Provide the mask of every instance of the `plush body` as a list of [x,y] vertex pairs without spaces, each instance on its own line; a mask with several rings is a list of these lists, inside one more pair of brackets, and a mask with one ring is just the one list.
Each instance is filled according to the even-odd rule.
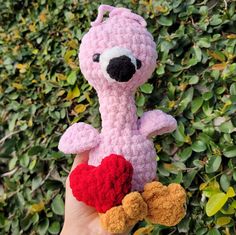
[[[108,93],[101,98],[99,95],[100,106],[100,110],[102,117],[102,129],[100,135],[100,141],[98,145],[90,151],[89,164],[95,165],[99,165],[103,157],[107,156],[112,153],[123,155],[128,161],[130,161],[134,169],[132,184],[132,190],[142,190],[146,182],[149,182],[155,179],[156,175],[156,153],[153,144],[153,142],[148,139],[146,133],[142,133],[139,126],[139,122],[136,114],[136,110],[133,95],[125,92],[119,93],[114,91]],[[168,117],[172,122],[173,130],[176,124],[174,119],[160,111],[156,111],[156,118],[159,124],[156,129],[163,127],[164,125],[169,126]],[[160,120],[164,118],[167,120]]]

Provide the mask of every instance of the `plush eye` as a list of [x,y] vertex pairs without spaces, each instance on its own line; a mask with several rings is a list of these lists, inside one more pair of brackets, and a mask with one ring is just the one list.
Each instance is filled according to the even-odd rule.
[[138,69],[140,69],[142,65],[142,62],[138,59],[136,59],[137,70]]
[[99,62],[100,56],[100,55],[101,54],[97,53],[93,55],[93,62]]

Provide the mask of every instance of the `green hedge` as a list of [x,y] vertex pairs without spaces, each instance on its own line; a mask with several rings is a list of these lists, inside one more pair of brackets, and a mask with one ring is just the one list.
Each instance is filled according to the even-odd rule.
[[[0,219],[0,234],[58,234],[63,223],[64,201],[64,183],[73,160],[73,156],[65,156],[57,151],[58,140],[66,128],[73,122],[84,121],[96,127],[100,127],[100,119],[98,111],[98,103],[95,91],[87,84],[79,70],[77,54],[81,38],[90,26],[90,22],[96,18],[98,6],[101,1],[63,0],[6,0],[0,3]],[[236,39],[236,20],[235,1],[199,0],[173,0],[141,1],[103,1],[102,3],[128,7],[145,18],[157,44],[158,57],[157,68],[149,83],[141,87],[136,95],[139,116],[144,111],[152,109],[161,109],[173,115],[178,120],[178,129],[172,134],[154,138],[158,156],[158,178],[164,183],[179,182],[186,188],[188,196],[187,215],[178,226],[170,228],[148,225],[146,229],[150,234],[231,235],[236,234],[236,199],[234,191],[236,191]],[[145,225],[145,221],[134,227],[134,231]]]

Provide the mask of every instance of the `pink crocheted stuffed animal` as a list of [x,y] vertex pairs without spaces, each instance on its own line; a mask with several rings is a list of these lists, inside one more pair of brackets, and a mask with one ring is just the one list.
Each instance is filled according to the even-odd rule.
[[[99,98],[100,110],[102,121],[102,127],[100,133],[90,125],[81,122],[76,123],[69,127],[61,138],[59,144],[59,149],[66,154],[79,154],[89,150],[89,165],[99,167],[103,159],[111,154],[120,155],[132,165],[133,171],[131,186],[131,191],[145,191],[144,185],[155,180],[157,167],[155,149],[150,137],[174,131],[176,128],[176,120],[171,116],[159,110],[145,112],[139,120],[137,116],[134,95],[135,90],[149,79],[156,66],[157,53],[156,52],[156,45],[151,34],[147,31],[145,20],[140,16],[133,13],[129,10],[124,8],[117,8],[105,5],[99,6],[99,14],[89,31],[83,38],[80,47],[79,54],[80,68],[85,77],[88,81],[96,90]],[[147,208],[142,203],[142,210],[145,210],[144,215],[137,219],[125,215],[124,224],[122,228],[114,228],[115,219],[112,220],[103,214],[103,226],[107,228],[110,232],[121,232],[134,224],[138,219],[142,219],[148,215],[148,199],[142,195],[143,203],[147,204]],[[177,185],[176,197],[182,198],[180,205],[182,209],[185,201],[185,193],[181,187]],[[184,214],[184,208],[174,222],[165,224],[170,225],[180,221]],[[103,14],[108,11],[110,17],[103,21]],[[73,179],[73,187],[77,187],[75,185],[78,179]],[[166,207],[167,210],[175,211],[171,203],[172,208]],[[160,190],[159,184],[155,189]],[[120,215],[114,207],[113,210]],[[177,196],[179,192],[182,196]],[[140,203],[134,205],[140,206]],[[160,222],[160,220],[153,222]]]

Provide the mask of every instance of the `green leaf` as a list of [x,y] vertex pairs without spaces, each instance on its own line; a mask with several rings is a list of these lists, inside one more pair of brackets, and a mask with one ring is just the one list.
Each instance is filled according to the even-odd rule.
[[213,97],[213,93],[211,92],[205,92],[202,96],[205,101],[209,100]]
[[48,230],[50,234],[59,234],[60,230],[60,223],[57,221],[53,221],[55,222],[51,223]]
[[226,122],[225,122],[219,126],[219,130],[224,133],[231,133],[235,131],[235,127],[233,125],[231,120]]
[[228,199],[228,196],[224,193],[221,192],[221,193],[214,194],[214,195],[210,197],[206,205],[206,212],[208,216],[212,216],[216,214],[224,205]]
[[18,160],[18,159],[16,156],[12,158],[9,162],[9,169],[10,171],[14,169]]
[[219,226],[224,226],[230,223],[231,219],[230,217],[219,217],[218,219],[217,217],[216,224]]
[[236,83],[232,83],[230,87],[230,94],[232,95],[236,95]]
[[210,25],[215,25],[213,26],[221,24],[222,22],[221,16],[219,15],[213,15],[211,19],[210,20]]
[[198,97],[194,99],[191,104],[191,109],[192,113],[196,113],[202,105],[203,103],[203,98],[202,97]]
[[76,71],[72,71],[68,76],[67,79],[67,81],[70,85],[74,85],[76,81],[77,77]]
[[190,147],[185,148],[183,151],[182,150],[179,154],[179,155],[182,161],[186,161],[189,157],[191,157],[192,152],[192,148]]
[[233,173],[233,178],[235,182],[236,180],[236,170],[234,170]]
[[192,85],[197,84],[199,80],[199,77],[196,75],[195,75],[191,76],[191,78],[189,80],[189,84]]
[[206,116],[210,116],[213,110],[213,107],[209,104],[208,100],[207,102],[204,102],[202,106],[202,109],[204,113]]
[[219,95],[224,93],[225,89],[225,87],[220,87],[216,89],[216,94],[218,94]]
[[221,209],[221,213],[225,215],[233,215],[235,213],[235,209],[231,206],[233,205],[227,205],[227,208],[225,209]]
[[209,198],[218,193],[221,193],[219,184],[218,182],[214,180],[214,181],[209,182],[208,184],[206,183],[201,184],[199,188],[203,191],[203,195],[206,197],[210,197]]
[[226,147],[223,151],[223,155],[229,158],[231,158],[236,157],[236,146],[228,146],[230,147]]
[[204,38],[200,38],[197,42],[197,45],[201,48],[209,48],[211,46],[210,41],[210,39],[208,38],[202,37]]
[[199,10],[199,13],[202,15],[207,15],[208,13],[208,7],[206,6],[201,6]]
[[136,104],[138,107],[142,107],[145,103],[145,96],[142,94],[140,94],[136,99]]
[[197,170],[191,170],[189,173],[184,176],[183,183],[185,188],[188,188],[192,183],[195,177],[198,172]]
[[26,167],[27,167],[30,161],[30,157],[26,154],[25,154],[21,156],[20,161],[19,161],[21,166]]
[[28,167],[29,170],[33,170],[37,162],[37,159],[32,159]]
[[174,10],[176,8],[179,7],[180,3],[181,5],[182,0],[176,0],[170,3],[174,4],[172,5]]
[[214,228],[213,228],[211,229],[210,229],[206,235],[221,235],[221,234],[218,229]]
[[32,220],[32,215],[28,214],[30,215],[27,215],[23,218],[22,219],[20,222],[21,223],[21,227],[22,227],[24,231],[28,230],[31,225],[33,221]]
[[178,112],[180,113],[184,111],[188,105],[192,100],[194,91],[194,90],[192,87],[190,88],[185,92],[184,93],[182,97],[181,96],[181,100],[178,107]]
[[176,176],[171,182],[174,183],[176,183],[180,184],[183,180],[183,175],[181,171],[179,171]]
[[223,189],[226,193],[230,185],[230,182],[226,174],[222,174],[220,178],[220,184],[222,189]]
[[57,195],[53,200],[52,204],[51,205],[53,212],[58,215],[64,215],[64,203],[60,195]]
[[[166,52],[173,48],[174,45],[170,41],[164,40],[160,42],[161,51],[164,52]],[[169,68],[171,67],[167,66],[168,70],[170,70],[172,68],[173,70],[178,69],[178,66],[173,65],[175,66],[173,67]]]
[[202,52],[200,48],[198,47],[200,46],[194,46],[193,49],[194,47],[194,51],[198,62],[199,61],[200,62],[202,58]]
[[202,152],[206,150],[206,148],[207,148],[205,143],[200,140],[195,141],[192,145],[192,150],[196,152]]
[[160,25],[167,26],[171,26],[173,23],[173,21],[171,17],[168,17],[161,15],[159,19],[157,21]]
[[47,218],[43,220],[38,226],[37,230],[39,234],[39,235],[43,235],[47,233],[49,225],[49,221]]
[[30,148],[28,152],[28,155],[31,156],[36,155],[40,153],[43,153],[41,152],[45,149],[41,146],[34,146]]
[[165,72],[165,65],[160,64],[160,66],[159,64],[156,70],[156,73],[159,75],[163,75]]
[[236,208],[236,200],[233,200],[232,204],[231,205],[235,210]]
[[140,88],[142,92],[147,94],[151,94],[153,90],[153,85],[148,83],[146,83],[141,86],[140,87]]
[[182,220],[181,221],[177,226],[178,226],[178,232],[181,233],[188,233],[189,229],[190,219],[189,217],[186,217]]
[[185,142],[185,138],[186,138],[184,131],[185,130],[184,127],[183,123],[182,122],[178,123],[178,125],[176,131],[174,132],[174,136],[177,141],[181,142]]
[[196,235],[205,235],[208,230],[207,228],[201,228],[196,231]]
[[219,168],[221,164],[222,160],[223,159],[219,156],[212,156],[210,157],[209,158],[209,159],[206,165],[206,171],[207,173],[211,173],[216,172]]
[[19,115],[19,113],[16,113],[12,114],[12,115],[8,123],[9,123],[9,131],[13,131],[15,127],[16,121]]
[[231,197],[235,197],[236,194],[235,193],[234,188],[230,186],[228,189],[227,193],[226,193],[229,198]]
[[137,113],[138,117],[141,117],[143,115],[144,111],[142,107],[138,107],[137,109]]
[[42,177],[40,176],[35,176],[32,181],[32,191],[33,191],[39,187],[40,186],[42,181]]

